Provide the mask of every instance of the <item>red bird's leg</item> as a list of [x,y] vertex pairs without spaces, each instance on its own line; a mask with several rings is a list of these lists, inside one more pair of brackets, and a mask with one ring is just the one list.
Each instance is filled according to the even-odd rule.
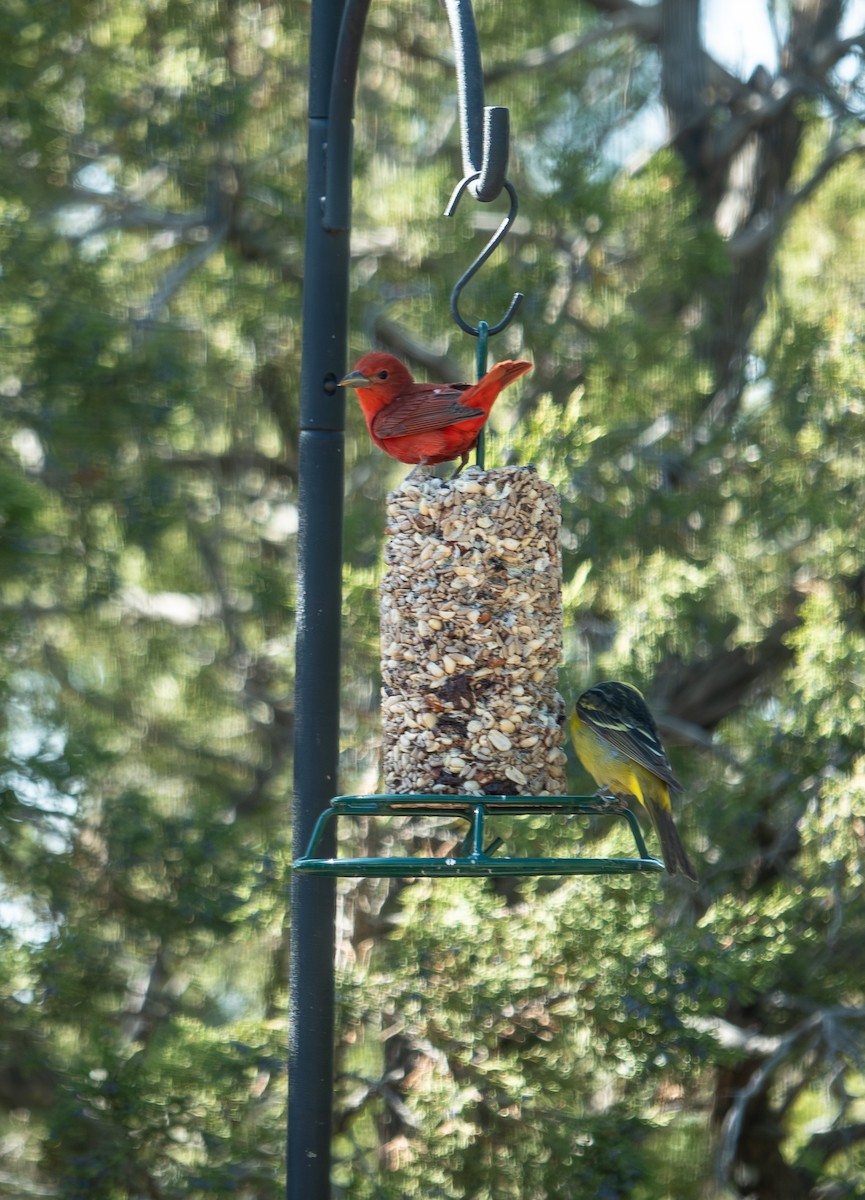
[[424,476],[429,465],[427,459],[423,458],[416,464],[405,478],[404,483],[414,478],[417,472]]
[[459,464],[453,474],[450,478],[453,479],[457,478],[468,463],[471,451],[469,450],[462,453]]

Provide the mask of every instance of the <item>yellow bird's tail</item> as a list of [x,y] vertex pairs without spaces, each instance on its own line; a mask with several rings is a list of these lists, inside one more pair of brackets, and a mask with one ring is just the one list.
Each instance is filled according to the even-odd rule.
[[692,881],[697,882],[697,876],[676,828],[669,807],[658,803],[654,798],[646,797],[644,801],[661,844],[663,860],[668,873],[674,874],[680,871]]

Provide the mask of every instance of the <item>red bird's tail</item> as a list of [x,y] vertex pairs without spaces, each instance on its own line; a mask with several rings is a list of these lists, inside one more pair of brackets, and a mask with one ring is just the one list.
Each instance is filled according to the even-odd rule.
[[532,362],[517,360],[504,360],[494,365],[464,396],[463,402],[484,410],[488,415],[491,408],[501,391],[522,375],[533,368]]

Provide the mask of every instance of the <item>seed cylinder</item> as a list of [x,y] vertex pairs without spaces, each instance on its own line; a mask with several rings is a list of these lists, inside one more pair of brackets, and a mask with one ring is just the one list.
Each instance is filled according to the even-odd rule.
[[389,495],[385,571],[380,588],[384,791],[395,794],[560,795],[566,791],[562,699],[557,690],[557,668],[562,655],[560,508],[558,493],[529,466],[482,470],[471,467],[455,479],[424,476],[409,477]]

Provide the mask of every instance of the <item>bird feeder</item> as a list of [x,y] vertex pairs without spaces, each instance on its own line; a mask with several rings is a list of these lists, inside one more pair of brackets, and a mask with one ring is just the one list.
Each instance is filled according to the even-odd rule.
[[[661,864],[649,856],[635,818],[628,810],[612,809],[597,797],[565,796],[564,703],[557,690],[557,669],[562,656],[561,568],[559,542],[560,508],[557,491],[530,466],[482,470],[473,467],[451,480],[414,472],[388,496],[385,570],[380,589],[383,773],[385,794],[337,797],[320,818],[306,855],[295,863],[295,870],[350,876],[469,876],[613,873],[660,870]],[[637,856],[621,858],[505,856],[501,837],[487,842],[487,829],[497,818],[538,815],[614,815],[629,824]],[[338,817],[442,817],[465,825],[443,856],[400,855],[323,858],[317,853],[329,823]]]

